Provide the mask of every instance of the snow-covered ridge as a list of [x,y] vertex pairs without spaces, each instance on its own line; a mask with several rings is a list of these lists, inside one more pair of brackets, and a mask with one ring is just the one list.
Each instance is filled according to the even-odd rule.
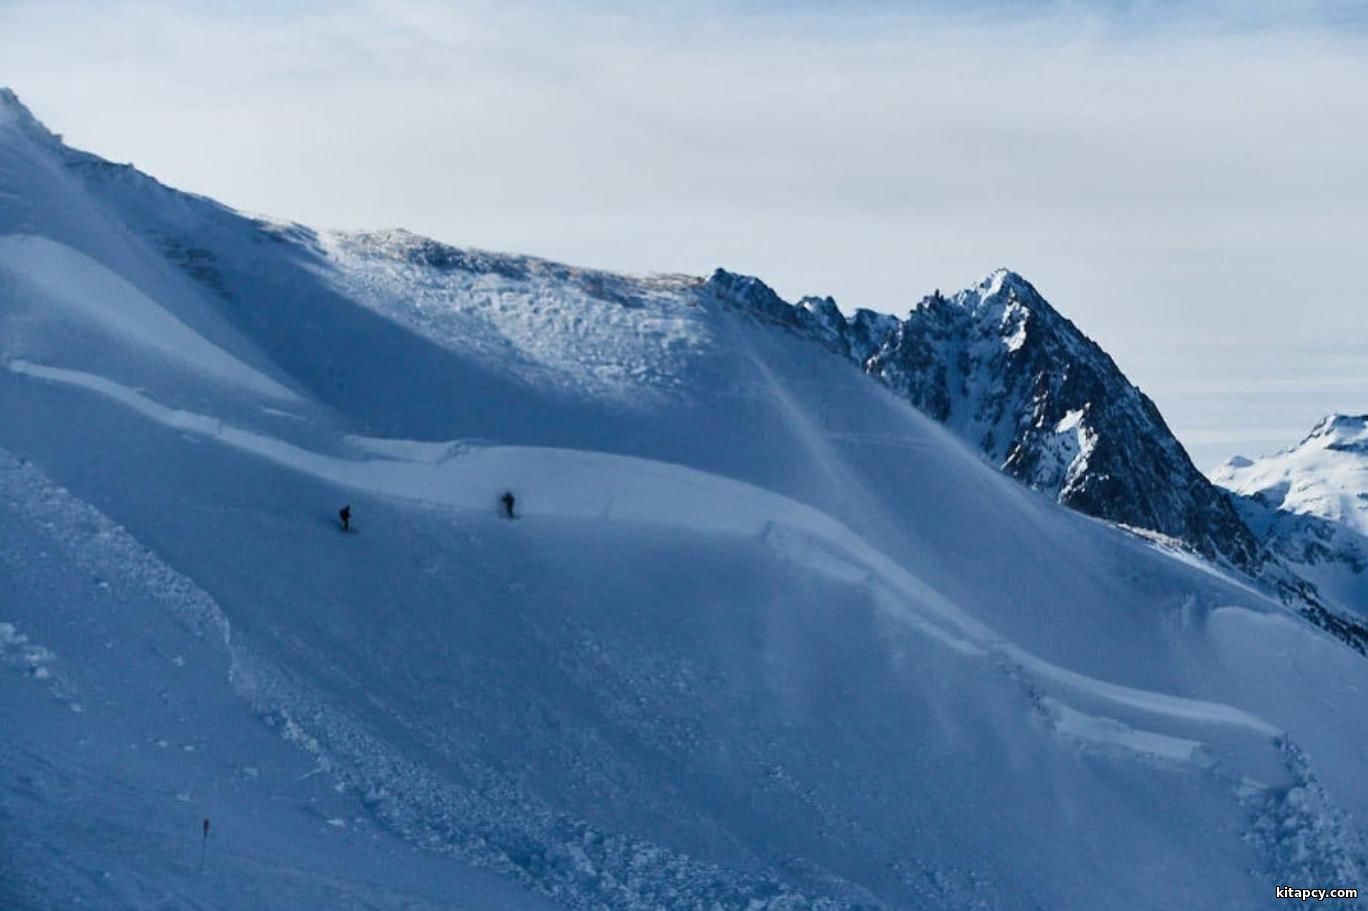
[[625,276],[528,257],[452,247],[405,231],[325,233],[317,240],[331,267],[323,273],[340,291],[424,335],[442,348],[474,356],[493,370],[512,373],[525,381],[555,385],[573,394],[610,397],[626,405],[688,395],[685,364],[710,344],[709,328],[691,308],[691,290],[699,280],[681,276]]
[[47,129],[41,122],[37,120],[11,89],[0,85],[0,129],[8,128],[18,130],[28,137],[41,143],[55,147],[60,145],[60,138]]
[[1368,415],[1356,415],[1332,414],[1323,419],[1311,432],[1303,443],[1316,439],[1325,439],[1325,448],[1334,449],[1346,449],[1362,452],[1365,443],[1368,443]]

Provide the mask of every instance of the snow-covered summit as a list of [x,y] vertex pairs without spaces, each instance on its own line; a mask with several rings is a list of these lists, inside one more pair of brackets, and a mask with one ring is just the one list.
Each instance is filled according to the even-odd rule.
[[0,85],[0,143],[6,142],[6,134],[9,134],[8,141],[13,142],[15,138],[22,137],[42,147],[50,149],[63,148],[61,137],[49,130],[29,109],[12,89]]
[[976,309],[985,305],[993,306],[1003,301],[1009,301],[1020,297],[1043,302],[1043,298],[1030,282],[1022,275],[1006,267],[999,267],[991,272],[975,285],[964,289],[951,295],[951,300],[964,307]]
[[1252,459],[1237,456],[1216,468],[1211,475],[1214,482],[1239,494],[1256,498],[1274,508],[1292,513],[1315,516],[1343,524],[1361,534],[1368,535],[1368,415],[1331,414],[1324,418],[1296,445],[1269,456]]
[[1354,452],[1368,455],[1368,415],[1330,414],[1316,425],[1299,446],[1303,446],[1315,440],[1325,449]]

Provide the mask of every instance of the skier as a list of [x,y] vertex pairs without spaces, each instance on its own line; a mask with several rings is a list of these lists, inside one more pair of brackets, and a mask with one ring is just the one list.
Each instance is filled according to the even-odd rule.
[[511,491],[506,491],[500,499],[504,510],[505,517],[509,519],[515,518],[514,508],[515,504],[515,498]]
[[347,504],[339,510],[339,515],[342,525],[343,531],[348,531],[351,514],[350,505]]

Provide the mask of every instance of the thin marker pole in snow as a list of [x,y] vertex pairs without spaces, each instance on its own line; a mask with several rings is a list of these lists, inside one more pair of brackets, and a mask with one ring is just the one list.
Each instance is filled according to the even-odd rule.
[[210,820],[206,817],[203,821],[202,832],[203,830],[200,872],[202,875],[205,870],[205,863],[207,851],[207,843],[210,827]]

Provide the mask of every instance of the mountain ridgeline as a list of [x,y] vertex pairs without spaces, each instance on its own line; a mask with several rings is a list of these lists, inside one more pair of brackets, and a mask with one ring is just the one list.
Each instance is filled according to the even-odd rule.
[[946,297],[938,292],[925,298],[902,319],[862,310],[845,319],[831,298],[805,298],[796,306],[787,305],[761,281],[718,270],[708,282],[718,296],[813,334],[977,448],[1010,476],[1085,514],[1177,539],[1207,558],[1225,562],[1246,573],[1257,573],[1266,557],[1225,494],[1197,470],[1150,399],[1130,383],[1108,355],[1046,301],[1027,280],[1008,270],[997,270],[977,286]]

